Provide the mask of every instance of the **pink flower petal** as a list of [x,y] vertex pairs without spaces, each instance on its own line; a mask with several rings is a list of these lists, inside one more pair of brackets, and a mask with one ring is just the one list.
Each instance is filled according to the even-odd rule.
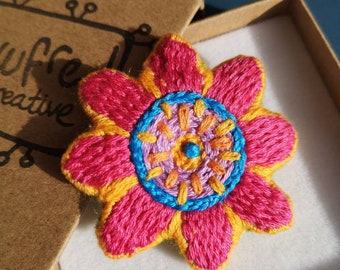
[[85,104],[90,106],[94,111],[101,115],[108,117],[121,127],[127,131],[130,132],[133,126],[142,114],[154,100],[154,96],[146,91],[138,84],[133,80],[129,78],[125,75],[119,72],[107,69],[93,74],[86,78],[81,84],[80,89],[80,93]]
[[127,194],[115,205],[113,207],[110,214],[100,227],[98,233],[103,247],[108,254],[114,256],[119,256],[123,255],[128,256],[133,254],[139,250],[153,243],[158,235],[167,228],[175,212],[175,210],[158,203],[153,200],[149,194],[147,194],[141,186],[137,185],[135,187],[131,188]]
[[77,140],[76,144],[69,154],[69,156],[63,167],[63,169],[69,172],[73,180],[85,185],[91,186],[97,188],[102,187],[116,179],[123,178],[135,174],[135,170],[134,166],[130,161],[130,152],[128,148],[129,143],[128,139],[118,135],[111,136],[107,135],[105,136],[93,136],[84,138]]
[[238,118],[244,115],[245,113],[253,103],[258,94],[263,88],[262,78],[263,74],[256,58],[250,57],[239,56],[224,63],[217,67],[214,72],[215,74],[213,84],[208,91],[207,96],[215,99],[225,105],[228,110]]
[[289,203],[286,197],[281,190],[274,186],[267,183],[266,181],[256,174],[248,171],[246,171],[239,182],[234,189],[228,196],[225,201],[227,205],[231,207],[236,214],[242,219],[248,222],[253,226],[262,231],[267,231],[279,229],[281,227],[289,225],[292,219],[293,214]]
[[249,122],[241,122],[240,126],[246,141],[246,145],[245,149],[247,154],[247,166],[259,165],[268,166],[287,159],[292,152],[295,144],[295,132],[291,124],[282,118],[273,116],[261,116]]
[[194,50],[188,44],[181,41],[171,35],[170,35],[162,39],[151,56],[150,56],[148,65],[151,69],[154,75],[153,78],[155,84],[160,90],[162,95],[172,92],[181,91],[188,91],[201,93],[202,91],[203,77],[197,66],[198,56]]
[[227,217],[226,213],[221,204],[218,204],[203,211],[183,212],[182,215],[183,222],[182,227],[183,231],[183,235],[188,244],[186,255],[189,261],[200,268],[207,269],[216,269],[222,265],[227,260],[229,251],[230,251],[232,244],[232,227]]

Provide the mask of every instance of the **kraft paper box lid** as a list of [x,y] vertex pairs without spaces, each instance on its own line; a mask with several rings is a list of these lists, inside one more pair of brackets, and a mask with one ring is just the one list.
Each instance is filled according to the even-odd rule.
[[77,103],[77,84],[80,78],[92,71],[105,67],[115,67],[133,75],[139,72],[141,64],[150,51],[157,36],[170,32],[181,32],[190,22],[202,2],[198,0],[186,1],[177,0],[165,2],[148,0],[114,1],[95,0],[89,1],[68,1],[0,0],[0,171],[1,175],[0,188],[0,269],[49,269],[55,265],[64,245],[77,223],[84,198],[70,184],[66,182],[60,172],[60,157],[66,147],[77,135],[88,128],[90,122],[84,115]]

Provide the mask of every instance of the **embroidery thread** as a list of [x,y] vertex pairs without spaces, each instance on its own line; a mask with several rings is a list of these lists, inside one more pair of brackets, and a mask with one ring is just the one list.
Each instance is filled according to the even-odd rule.
[[190,266],[195,269],[221,269],[226,263],[232,249],[245,229],[259,232],[276,233],[292,226],[293,218],[290,200],[272,180],[272,173],[290,159],[296,147],[297,137],[293,128],[281,115],[264,109],[261,105],[264,86],[264,73],[260,62],[253,57],[239,56],[223,63],[211,71],[204,66],[195,50],[178,35],[170,34],[160,40],[144,64],[142,73],[135,79],[115,70],[107,69],[93,73],[82,80],[80,87],[80,99],[85,111],[92,119],[93,125],[91,130],[79,136],[68,148],[62,159],[62,170],[68,180],[86,194],[98,196],[105,204],[97,232],[100,244],[106,255],[112,258],[128,257],[158,244],[165,239],[174,239]]

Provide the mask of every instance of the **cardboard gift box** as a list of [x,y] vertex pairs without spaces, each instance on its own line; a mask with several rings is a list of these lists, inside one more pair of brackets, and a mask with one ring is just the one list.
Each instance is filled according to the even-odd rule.
[[137,74],[142,63],[150,51],[156,38],[166,32],[181,32],[190,21],[201,4],[199,0],[185,2],[178,0],[165,4],[161,1],[142,0],[132,1],[72,1],[61,0],[44,2],[38,1],[5,1],[0,1],[0,168],[1,175],[0,194],[0,269],[48,269],[57,263],[60,254],[67,240],[77,224],[82,206],[86,200],[77,190],[65,181],[60,171],[60,157],[66,147],[79,133],[88,128],[89,122],[77,103],[77,86],[79,79],[92,71],[105,67],[113,67],[121,69],[130,74]]
[[81,211],[87,200],[69,184],[64,181],[59,169],[59,157],[67,145],[75,136],[88,128],[89,122],[77,104],[77,83],[81,77],[92,71],[106,66],[118,68],[132,75],[138,74],[142,62],[150,51],[156,38],[168,32],[178,32],[191,42],[201,41],[277,15],[287,14],[292,18],[335,102],[340,109],[340,66],[337,58],[303,0],[263,0],[190,23],[197,10],[202,7],[201,1],[173,1],[165,3],[161,1],[105,1],[97,0],[92,2],[59,0],[42,4],[37,1],[5,1],[0,1],[0,22],[3,27],[0,31],[0,96],[1,100],[0,129],[0,158],[1,184],[0,209],[1,213],[0,228],[1,241],[0,248],[0,269],[50,269],[56,266],[60,255],[68,239],[77,225]]

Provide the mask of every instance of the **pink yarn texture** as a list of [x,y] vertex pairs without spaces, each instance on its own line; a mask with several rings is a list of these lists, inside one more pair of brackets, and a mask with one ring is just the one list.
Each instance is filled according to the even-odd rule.
[[254,57],[238,56],[221,64],[213,70],[206,68],[191,45],[174,33],[161,38],[146,61],[138,78],[132,78],[116,70],[106,69],[91,74],[81,81],[79,93],[83,108],[92,120],[91,129],[78,137],[68,148],[62,159],[62,170],[67,179],[79,189],[87,194],[97,196],[105,204],[97,230],[100,245],[106,255],[112,258],[130,257],[167,239],[173,239],[192,269],[220,269],[225,266],[235,245],[245,230],[258,232],[275,233],[289,228],[293,222],[292,206],[289,198],[273,181],[272,174],[291,158],[297,144],[297,136],[291,124],[280,115],[263,108],[261,102],[264,86],[264,73],[261,63]]

